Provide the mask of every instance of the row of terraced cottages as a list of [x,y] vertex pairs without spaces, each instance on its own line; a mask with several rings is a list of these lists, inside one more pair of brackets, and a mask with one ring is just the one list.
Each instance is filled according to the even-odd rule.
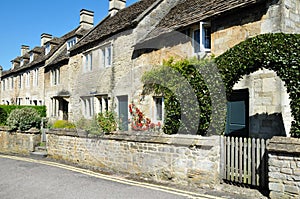
[[[200,59],[214,55],[218,56],[230,48],[247,39],[261,34],[278,32],[295,33],[300,32],[300,6],[298,0],[217,0],[213,1],[199,0],[141,0],[126,8],[126,0],[108,0],[109,6],[108,15],[94,26],[94,13],[84,9],[80,11],[80,26],[59,38],[45,33],[41,35],[41,46],[31,48],[22,44],[21,55],[12,60],[11,68],[1,73],[1,104],[31,105],[47,105],[47,117],[54,120],[61,119],[75,122],[81,118],[90,118],[97,113],[107,110],[114,110],[123,121],[128,121],[129,116],[128,105],[133,102],[137,103],[151,120],[155,122],[163,122],[164,114],[164,96],[148,96],[141,101],[142,84],[140,79],[144,71],[155,66],[161,65],[163,61],[171,57],[176,59],[196,57]],[[281,135],[288,134],[292,119],[289,106],[289,98],[283,83],[274,71],[263,69],[243,77],[235,86],[239,100],[246,102],[242,104],[236,103],[239,110],[236,114],[242,114],[243,121],[238,121],[246,124],[247,134],[254,137],[270,137],[275,133]],[[131,128],[126,122],[123,126],[124,131]]]

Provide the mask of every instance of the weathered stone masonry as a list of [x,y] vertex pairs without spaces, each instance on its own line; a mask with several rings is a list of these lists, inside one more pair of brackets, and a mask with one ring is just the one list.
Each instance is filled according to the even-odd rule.
[[163,183],[171,183],[183,185],[200,186],[207,186],[212,187],[220,183],[219,175],[220,153],[219,137],[181,136],[177,135],[173,136],[161,135],[145,135],[145,132],[139,135],[131,133],[130,135],[122,134],[106,135],[99,138],[88,138],[72,136],[66,136],[66,134],[59,131],[48,131],[47,138],[47,144],[48,156],[55,159],[63,160],[83,166],[92,169],[130,175],[130,176]]
[[269,180],[270,198],[274,199],[291,198],[300,198],[300,140],[295,138],[275,137],[270,140],[267,148],[269,152]]

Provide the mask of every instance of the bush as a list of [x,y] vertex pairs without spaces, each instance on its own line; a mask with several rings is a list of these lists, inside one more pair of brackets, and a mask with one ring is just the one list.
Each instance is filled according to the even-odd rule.
[[9,126],[10,130],[19,130],[24,131],[28,130],[33,127],[39,128],[40,127],[41,119],[40,114],[35,109],[31,108],[21,108],[23,109],[18,109],[12,110],[7,119],[7,125]]
[[107,133],[109,133],[116,130],[117,128],[117,123],[115,117],[115,113],[110,111],[107,111],[103,113],[99,113],[97,118],[99,123],[100,131]]
[[64,120],[58,120],[54,122],[52,126],[52,128],[61,128],[70,129],[74,129],[76,128],[75,124],[72,123],[68,121]]
[[101,135],[101,129],[98,121],[97,116],[93,117],[92,119],[88,119],[82,118],[77,122],[76,123],[76,127],[77,129],[81,129],[84,130],[90,134],[99,135]]
[[36,110],[39,113],[40,117],[46,117],[46,106],[25,106],[9,105],[0,105],[0,125],[6,125],[7,118],[12,111],[16,109],[28,108],[32,108]]

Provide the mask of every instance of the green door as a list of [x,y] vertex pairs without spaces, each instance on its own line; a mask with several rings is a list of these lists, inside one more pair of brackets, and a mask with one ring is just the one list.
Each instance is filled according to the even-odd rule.
[[128,96],[119,96],[118,99],[118,109],[120,125],[120,129],[123,131],[127,131],[128,129]]
[[243,137],[248,137],[249,135],[249,94],[248,89],[245,89],[241,90],[235,90],[230,97],[227,104],[227,115],[226,128],[225,135]]

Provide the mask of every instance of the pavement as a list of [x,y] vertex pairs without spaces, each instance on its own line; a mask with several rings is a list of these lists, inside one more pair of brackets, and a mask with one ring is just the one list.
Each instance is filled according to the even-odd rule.
[[190,190],[163,185],[154,184],[140,181],[127,179],[121,176],[108,175],[73,166],[60,163],[51,160],[5,155],[0,155],[0,199],[30,199],[38,198],[55,199],[68,199],[103,198],[116,199],[120,198],[124,199],[128,198],[133,199],[137,198],[150,199],[160,198],[171,199],[191,198],[210,199],[233,198],[231,199],[265,198],[256,191],[252,192],[247,189],[238,192],[230,190],[231,186],[225,192],[226,186],[215,187],[217,189],[196,189]]

